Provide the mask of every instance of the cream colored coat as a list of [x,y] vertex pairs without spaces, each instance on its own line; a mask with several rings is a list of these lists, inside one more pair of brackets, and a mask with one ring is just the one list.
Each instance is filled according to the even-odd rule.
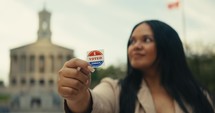
[[[120,87],[118,84],[118,80],[114,80],[110,78],[106,78],[102,80],[100,84],[95,87],[91,92],[93,101],[93,109],[92,113],[119,113],[119,99]],[[138,101],[136,102],[135,113],[156,113],[156,110],[153,101],[152,96],[144,80],[141,85],[141,88],[138,93],[137,98],[138,96]],[[183,113],[182,109],[179,106],[176,101],[174,101],[175,113]],[[191,110],[189,106],[187,106],[187,107],[190,113]]]

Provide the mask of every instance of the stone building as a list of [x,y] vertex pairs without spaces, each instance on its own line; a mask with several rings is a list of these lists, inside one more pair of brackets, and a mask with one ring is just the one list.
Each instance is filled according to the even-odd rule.
[[53,112],[62,111],[62,107],[63,103],[62,98],[58,96],[57,89],[57,78],[59,69],[63,66],[64,62],[74,57],[73,50],[52,43],[51,36],[52,35],[50,21],[51,17],[51,13],[44,8],[43,10],[39,12],[39,28],[37,33],[38,37],[36,42],[30,44],[15,48],[10,50],[10,58],[11,62],[10,66],[9,83],[9,87],[11,95],[10,108],[12,111],[33,112]]

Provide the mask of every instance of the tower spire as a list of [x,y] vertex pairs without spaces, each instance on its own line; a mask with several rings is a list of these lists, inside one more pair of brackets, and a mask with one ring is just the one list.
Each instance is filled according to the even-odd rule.
[[39,12],[39,22],[38,37],[38,41],[51,41],[51,34],[50,25],[50,21],[51,13],[46,10],[45,8],[45,4],[44,3],[44,8],[43,10]]
[[46,10],[46,0],[44,0],[43,6],[43,10]]

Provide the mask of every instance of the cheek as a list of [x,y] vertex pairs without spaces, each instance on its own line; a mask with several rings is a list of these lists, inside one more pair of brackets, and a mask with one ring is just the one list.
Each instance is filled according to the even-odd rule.
[[156,62],[155,61],[157,57],[157,52],[155,48],[153,48],[150,53],[151,58],[150,56],[150,58],[152,62]]

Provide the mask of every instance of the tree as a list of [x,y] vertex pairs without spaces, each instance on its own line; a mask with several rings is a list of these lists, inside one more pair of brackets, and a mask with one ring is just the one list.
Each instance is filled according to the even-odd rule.
[[104,68],[97,68],[93,74],[91,76],[92,80],[91,84],[91,88],[95,87],[101,80],[102,78],[106,77],[110,77],[114,79],[119,79],[124,77],[125,76],[125,72],[124,68],[121,68],[125,65],[121,65],[121,67],[116,67],[112,65],[108,66],[110,67]]

